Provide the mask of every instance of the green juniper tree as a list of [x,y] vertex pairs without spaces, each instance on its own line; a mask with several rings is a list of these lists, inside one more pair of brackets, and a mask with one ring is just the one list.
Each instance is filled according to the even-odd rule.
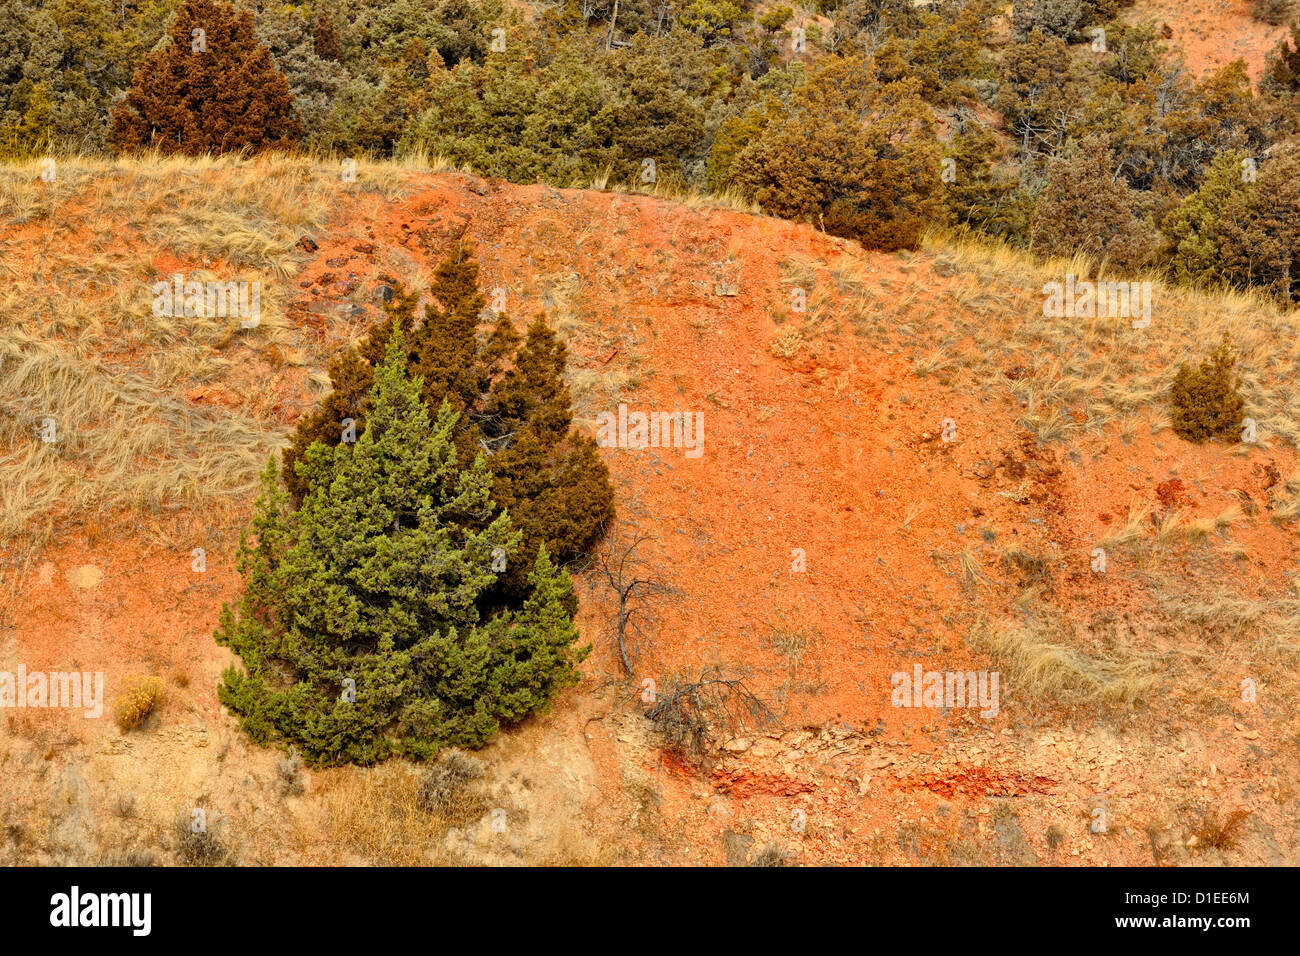
[[482,602],[515,605],[528,591],[528,574],[541,548],[562,565],[582,559],[597,544],[613,517],[613,491],[607,469],[592,438],[573,430],[570,394],[564,379],[568,350],[541,317],[532,322],[522,342],[509,317],[502,314],[484,335],[477,333],[485,300],[478,287],[478,267],[468,247],[461,247],[438,266],[423,315],[417,319],[418,295],[399,290],[385,308],[385,319],[353,348],[336,357],[329,366],[333,389],[317,411],[303,417],[284,455],[284,479],[295,505],[306,496],[310,477],[296,468],[314,442],[333,447],[341,442],[344,421],[351,419],[357,431],[365,427],[374,373],[390,329],[402,332],[408,373],[422,381],[422,397],[431,410],[447,402],[460,416],[452,440],[465,461],[486,448],[495,504],[510,513],[514,527],[524,533],[520,549]]
[[462,466],[453,441],[459,415],[445,402],[433,421],[421,397],[421,381],[407,376],[403,330],[395,326],[374,377],[365,429],[355,444],[312,445],[298,468],[310,487],[300,509],[292,511],[273,459],[263,475],[263,491],[239,551],[239,569],[247,587],[237,611],[225,606],[216,638],[243,658],[225,671],[218,695],[256,742],[291,741],[312,764],[369,763],[396,754],[427,760],[444,745],[479,746],[500,728],[545,707],[554,693],[577,680],[577,665],[590,649],[573,647],[578,635],[570,617],[573,584],[542,547],[531,565],[526,596],[518,606],[483,614],[479,597],[494,584],[496,557],[516,554],[522,536],[491,500],[492,476],[482,455]]

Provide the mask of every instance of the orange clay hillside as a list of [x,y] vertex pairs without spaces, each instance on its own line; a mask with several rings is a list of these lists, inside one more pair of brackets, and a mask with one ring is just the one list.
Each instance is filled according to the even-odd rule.
[[[281,159],[106,164],[69,160],[50,184],[31,165],[0,173],[0,480],[4,589],[0,604],[0,668],[104,671],[105,719],[13,708],[3,721],[5,862],[385,863],[1283,863],[1300,862],[1296,663],[1300,656],[1298,343],[1292,318],[1248,296],[1211,297],[1152,283],[1149,326],[1122,316],[1045,316],[1046,284],[1110,278],[1084,260],[1035,264],[1013,253],[933,235],[919,254],[875,254],[811,228],[690,199],[506,185],[461,174],[362,164],[353,183],[331,166]],[[436,264],[461,240],[474,245],[485,295],[521,324],[542,311],[567,344],[576,418],[594,433],[603,413],[691,412],[703,427],[698,456],[681,447],[603,448],[617,492],[618,518],[593,566],[577,572],[582,638],[594,645],[581,685],[477,754],[451,757],[454,797],[429,801],[424,768],[402,762],[311,772],[293,756],[251,745],[215,698],[230,653],[212,641],[220,605],[239,593],[233,558],[266,459],[328,388],[327,360],[375,323],[386,286],[425,287]],[[1190,444],[1172,431],[1167,398],[1179,363],[1202,360],[1228,331],[1255,440]],[[261,282],[261,322],[154,315],[150,285],[172,275]],[[956,671],[998,675],[998,698],[981,706],[919,706],[897,676]],[[199,806],[218,822],[197,851],[175,822]],[[674,723],[655,705],[688,691]],[[41,440],[46,418],[58,421],[61,441]],[[513,823],[494,832],[492,809]]]
[[1250,76],[1257,81],[1264,71],[1266,58],[1282,37],[1289,35],[1286,23],[1271,24],[1253,15],[1254,8],[1268,6],[1267,0],[1218,0],[1139,0],[1123,12],[1123,19],[1130,23],[1152,21],[1160,24],[1162,36],[1183,50],[1187,65],[1195,74],[1202,75],[1223,67],[1238,59],[1245,61]]

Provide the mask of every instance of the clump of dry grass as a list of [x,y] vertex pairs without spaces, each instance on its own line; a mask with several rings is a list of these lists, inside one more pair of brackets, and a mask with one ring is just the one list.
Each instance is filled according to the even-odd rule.
[[[387,865],[452,865],[472,862],[448,842],[452,829],[472,823],[479,808],[487,812],[487,800],[475,784],[485,770],[475,758],[458,759],[448,762],[442,773],[394,759],[370,768],[348,767],[323,771],[318,779],[323,802],[325,835],[332,852],[345,854],[334,863],[360,862]],[[593,841],[576,825],[551,828],[523,847],[511,847],[521,863],[544,866],[606,865],[612,861],[612,849],[604,843]],[[521,815],[517,809],[509,811],[512,821]]]
[[992,583],[984,573],[978,557],[973,550],[967,549],[961,552],[959,556],[959,566],[963,583],[967,585],[976,585],[987,587]]
[[486,800],[476,786],[484,775],[484,768],[480,760],[457,750],[451,750],[444,753],[421,782],[417,800],[421,808],[455,824],[463,824],[480,817],[487,811]]
[[1158,599],[1158,607],[1180,624],[1192,626],[1217,637],[1224,635],[1241,635],[1268,619],[1270,612],[1270,602],[1243,597],[1222,590],[1205,594],[1199,593],[1162,593]]
[[1103,537],[1099,543],[1101,547],[1107,550],[1111,550],[1134,544],[1142,540],[1145,535],[1145,527],[1152,510],[1147,505],[1134,502],[1130,506],[1124,523],[1115,530]]
[[210,866],[233,865],[235,852],[221,838],[215,825],[207,826],[206,815],[197,823],[194,811],[182,810],[173,822],[172,835],[177,859],[184,864],[194,866]]
[[791,358],[804,348],[805,342],[802,330],[791,328],[770,342],[769,349],[772,354],[779,358]]
[[1300,471],[1297,471],[1275,487],[1272,496],[1274,501],[1273,516],[1274,520],[1282,522],[1291,522],[1300,519]]
[[1011,545],[1003,550],[1002,559],[1004,570],[1014,577],[1016,584],[1023,589],[1033,588],[1040,592],[1051,590],[1053,585],[1053,574],[1050,561],[1046,556],[1033,553],[1017,545]]
[[1147,662],[1139,658],[1115,659],[1093,656],[1065,641],[1065,637],[1044,624],[1004,624],[1000,626],[983,625],[974,629],[968,637],[972,646],[990,654],[1000,666],[1008,669],[1010,679],[1004,678],[1003,686],[1011,696],[1022,696],[1029,700],[1073,702],[1129,708],[1149,694],[1155,685],[1156,678]]
[[569,371],[568,379],[573,397],[575,411],[580,415],[590,419],[594,430],[595,413],[616,408],[626,391],[635,389],[640,383],[639,376],[633,371],[621,368],[615,368],[604,371],[579,368]]
[[810,642],[808,634],[804,631],[798,629],[782,626],[773,626],[767,640],[777,652],[788,658],[797,660],[803,656],[807,649]]
[[1184,531],[1189,538],[1196,541],[1203,541],[1209,538],[1211,534],[1223,535],[1230,529],[1239,525],[1244,519],[1245,515],[1240,505],[1235,502],[1231,502],[1217,515],[1206,517],[1187,519],[1184,523]]
[[770,841],[755,852],[749,863],[750,867],[786,867],[793,866],[795,858],[793,853],[776,843]]
[[148,717],[162,704],[166,697],[166,686],[161,678],[155,676],[133,675],[127,678],[125,692],[114,701],[113,708],[118,725],[123,733],[140,727]]
[[370,863],[410,866],[452,862],[445,848],[446,832],[456,823],[422,804],[426,774],[409,763],[391,761],[371,768],[343,768],[322,773],[326,827],[331,844],[348,854]]
[[1196,841],[1195,846],[1197,850],[1212,849],[1223,851],[1235,848],[1241,840],[1243,825],[1252,812],[1238,808],[1226,814],[1221,821],[1217,813],[1207,810],[1194,834]]

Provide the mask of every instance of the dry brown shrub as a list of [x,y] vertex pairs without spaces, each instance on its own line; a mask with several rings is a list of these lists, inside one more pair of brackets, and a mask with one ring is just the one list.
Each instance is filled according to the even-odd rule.
[[141,726],[150,714],[166,699],[166,687],[161,678],[155,676],[133,675],[127,679],[125,693],[116,699],[113,706],[119,728],[125,733]]

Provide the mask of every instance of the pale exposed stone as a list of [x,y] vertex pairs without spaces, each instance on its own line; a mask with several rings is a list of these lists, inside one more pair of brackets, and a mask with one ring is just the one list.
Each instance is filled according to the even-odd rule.
[[104,573],[102,569],[94,565],[86,564],[70,570],[66,572],[66,577],[69,583],[76,587],[88,589],[98,586],[103,581]]

